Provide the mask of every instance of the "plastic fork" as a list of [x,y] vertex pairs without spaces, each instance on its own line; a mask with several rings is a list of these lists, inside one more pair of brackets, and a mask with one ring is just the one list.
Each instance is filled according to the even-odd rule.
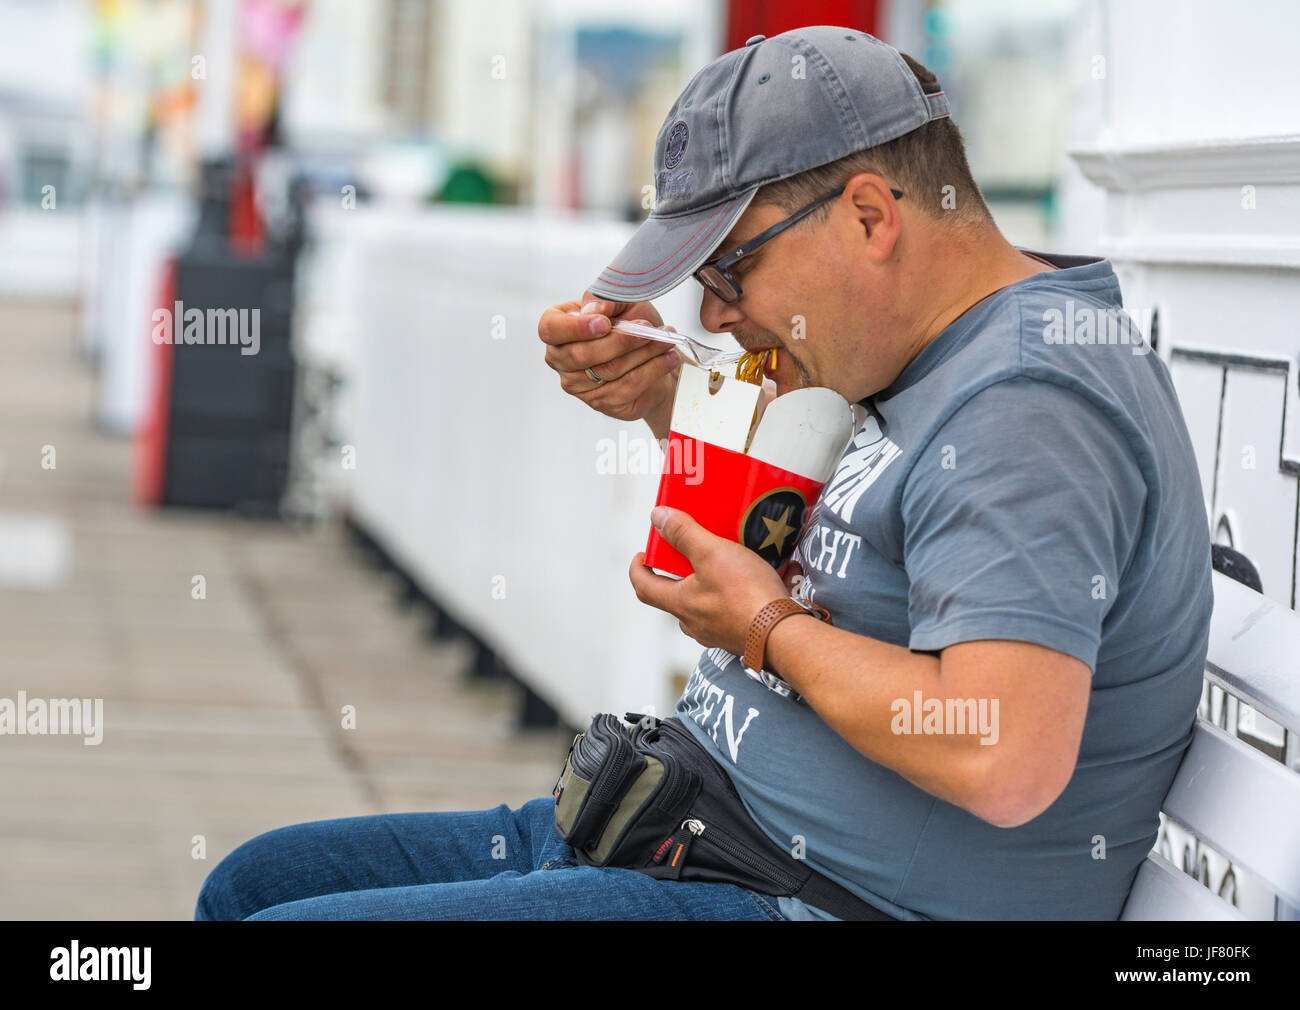
[[[715,369],[719,366],[738,362],[747,352],[742,348],[736,349],[718,348],[684,334],[632,321],[612,320],[612,329],[627,334],[675,345],[688,360],[702,368]],[[567,314],[576,316],[582,313],[571,310]]]

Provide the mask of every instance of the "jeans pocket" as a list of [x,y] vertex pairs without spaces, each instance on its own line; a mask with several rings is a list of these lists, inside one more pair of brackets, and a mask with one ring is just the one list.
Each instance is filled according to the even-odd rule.
[[789,921],[780,911],[776,898],[745,889],[745,893],[755,904],[760,912],[767,916],[770,921]]

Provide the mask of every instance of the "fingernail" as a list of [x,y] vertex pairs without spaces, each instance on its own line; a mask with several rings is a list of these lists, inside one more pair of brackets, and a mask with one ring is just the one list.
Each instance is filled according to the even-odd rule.
[[656,506],[651,513],[651,520],[652,524],[656,530],[661,530],[668,516],[668,509],[663,506]]
[[598,336],[608,331],[610,327],[610,322],[605,316],[598,316],[589,322],[589,330],[592,335]]
[[582,306],[580,310],[581,315],[592,314],[598,311],[600,302],[590,301]]

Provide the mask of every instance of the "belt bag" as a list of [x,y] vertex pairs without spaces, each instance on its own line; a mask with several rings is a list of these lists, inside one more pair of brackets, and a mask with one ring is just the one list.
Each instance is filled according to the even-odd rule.
[[795,897],[842,919],[893,920],[771,841],[753,821],[724,770],[676,718],[661,720],[628,713],[629,728],[613,714],[597,714],[588,729],[575,737],[554,792],[556,829],[583,865],[631,868],[660,879],[731,883],[766,895]]

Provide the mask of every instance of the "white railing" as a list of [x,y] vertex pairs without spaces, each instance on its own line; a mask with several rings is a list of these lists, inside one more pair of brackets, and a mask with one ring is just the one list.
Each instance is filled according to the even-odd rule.
[[[493,647],[526,682],[574,725],[584,725],[595,710],[669,712],[701,649],[680,632],[676,620],[637,601],[627,575],[631,557],[644,548],[658,480],[657,447],[643,422],[621,423],[597,413],[561,390],[557,376],[546,364],[536,324],[545,306],[578,296],[632,231],[631,224],[537,215],[527,211],[453,208],[361,209],[317,208],[313,215],[314,248],[305,266],[298,301],[297,347],[305,361],[323,361],[344,377],[339,414],[343,441],[336,482],[351,513],[433,599]],[[660,302],[665,321],[698,332],[699,289],[691,282]]]

